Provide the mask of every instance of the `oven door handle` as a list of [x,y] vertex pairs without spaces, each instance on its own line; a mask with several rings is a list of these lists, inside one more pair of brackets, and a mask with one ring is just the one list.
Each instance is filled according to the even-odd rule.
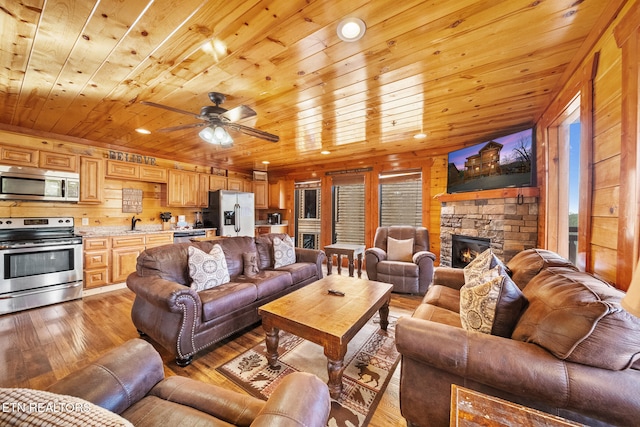
[[21,291],[0,295],[0,300],[5,300],[15,298],[23,297],[48,292],[52,290],[61,290],[75,288],[84,285],[82,281],[76,283],[72,283],[64,286],[57,285],[44,287],[33,290]]

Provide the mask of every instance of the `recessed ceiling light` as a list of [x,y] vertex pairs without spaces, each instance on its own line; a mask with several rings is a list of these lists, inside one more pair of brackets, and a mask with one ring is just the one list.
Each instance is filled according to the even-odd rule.
[[340,39],[347,42],[353,42],[358,40],[362,38],[366,30],[366,25],[360,18],[347,18],[341,21],[338,25],[337,30],[337,34]]
[[262,161],[261,163],[266,165],[270,164],[270,162],[266,160]]
[[151,131],[148,130],[143,128],[139,128],[135,129],[135,131],[141,134],[145,134],[146,135],[151,134]]
[[322,156],[323,155],[327,155],[330,154],[330,151],[326,150],[325,150],[321,151]]
[[416,139],[425,139],[427,135],[425,133],[421,132],[414,135],[415,140]]

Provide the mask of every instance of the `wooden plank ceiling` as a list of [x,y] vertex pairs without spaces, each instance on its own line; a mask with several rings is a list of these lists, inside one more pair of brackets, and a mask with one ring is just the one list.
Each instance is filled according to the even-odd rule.
[[[599,16],[612,16],[610,1],[597,0],[402,0],[274,0],[270,1],[188,0],[0,0],[0,127],[78,137],[112,149],[237,170],[267,169],[261,162],[269,160],[268,171],[366,164],[368,158],[420,151],[439,153],[530,126],[537,120],[561,84],[577,69],[578,59],[592,43],[602,20]],[[225,109],[244,104],[257,111],[257,117],[242,123],[280,136],[276,144],[233,132],[234,146],[226,149],[203,142],[198,136],[199,127],[164,133],[158,129],[201,122],[194,117],[145,105],[140,101],[150,101],[197,114],[202,106],[212,105],[207,95],[211,90],[226,94]],[[358,42],[346,43],[337,38],[336,26],[345,17],[360,17],[367,25],[366,35]],[[412,138],[421,128],[429,136],[421,141]],[[150,135],[135,133],[136,128],[149,129]],[[223,51],[202,48],[223,45]]]

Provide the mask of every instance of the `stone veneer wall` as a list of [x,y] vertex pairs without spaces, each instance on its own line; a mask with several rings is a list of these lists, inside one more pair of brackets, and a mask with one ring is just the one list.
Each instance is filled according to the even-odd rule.
[[495,254],[506,263],[516,254],[522,250],[537,247],[538,205],[537,197],[520,197],[520,204],[517,198],[500,198],[463,200],[442,202],[441,211],[441,231],[440,266],[451,266],[452,235],[462,235],[476,237],[489,238],[491,242],[491,247]]

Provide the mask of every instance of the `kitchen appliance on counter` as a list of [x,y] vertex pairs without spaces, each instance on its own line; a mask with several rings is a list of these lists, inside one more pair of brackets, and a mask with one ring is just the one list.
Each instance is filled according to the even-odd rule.
[[29,167],[11,166],[0,166],[0,199],[17,200],[31,200],[65,202],[79,202],[79,173],[53,171]]
[[196,211],[195,213],[194,211],[195,217],[194,224],[194,228],[198,229],[200,228],[204,228],[204,225],[202,219],[202,212],[198,211]]
[[279,213],[268,213],[267,216],[267,223],[271,225],[280,225],[281,223],[281,214]]
[[216,228],[218,236],[249,236],[253,237],[255,234],[255,205],[253,193],[222,190],[209,192],[209,207],[203,210],[203,220],[205,228]]
[[0,218],[0,314],[9,313],[70,300],[81,298],[83,285],[83,265],[82,238],[74,234],[74,217],[41,217],[39,218]]

